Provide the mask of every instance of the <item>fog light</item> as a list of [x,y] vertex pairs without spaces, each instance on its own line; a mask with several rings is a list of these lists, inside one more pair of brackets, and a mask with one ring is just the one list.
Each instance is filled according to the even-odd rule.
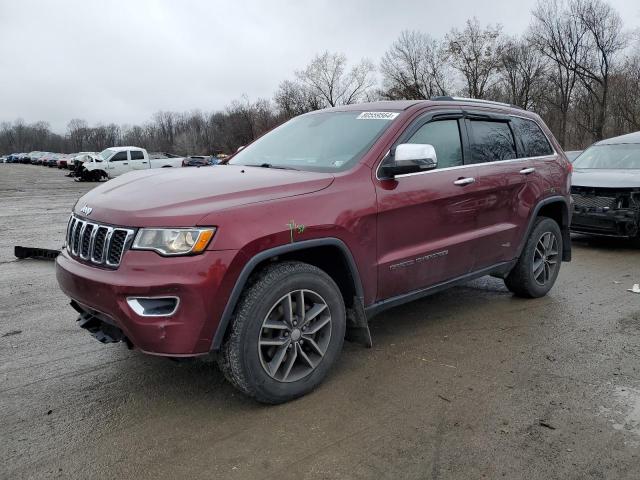
[[131,309],[138,315],[148,317],[172,316],[177,310],[179,305],[179,297],[127,297],[127,302]]

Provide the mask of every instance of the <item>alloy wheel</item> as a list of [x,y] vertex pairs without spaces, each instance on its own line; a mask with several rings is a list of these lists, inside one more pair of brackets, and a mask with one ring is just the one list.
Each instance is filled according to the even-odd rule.
[[533,257],[533,275],[535,280],[539,285],[544,286],[553,277],[558,266],[558,242],[554,233],[550,232],[545,232],[540,238],[537,243]]
[[259,354],[262,366],[269,377],[282,382],[293,382],[301,379],[312,373],[322,361],[330,342],[332,321],[329,308],[325,300],[316,292],[304,289],[290,292],[279,299],[270,309],[263,322],[258,343]]

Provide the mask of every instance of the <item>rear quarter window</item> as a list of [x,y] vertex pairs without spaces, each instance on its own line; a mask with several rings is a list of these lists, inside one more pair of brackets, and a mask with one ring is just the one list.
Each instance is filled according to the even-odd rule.
[[523,144],[524,151],[522,156],[527,157],[536,157],[552,155],[553,151],[546,136],[535,121],[519,118],[514,118],[512,121],[512,125],[515,133]]

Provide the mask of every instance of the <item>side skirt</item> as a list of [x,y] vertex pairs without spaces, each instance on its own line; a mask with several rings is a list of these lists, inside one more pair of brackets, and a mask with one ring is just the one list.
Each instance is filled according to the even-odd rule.
[[462,284],[474,279],[488,275],[492,275],[500,277],[506,276],[516,263],[517,259],[508,262],[504,262],[473,272],[464,275],[432,286],[386,299],[365,307],[365,313],[368,320],[386,310],[439,292],[454,286]]

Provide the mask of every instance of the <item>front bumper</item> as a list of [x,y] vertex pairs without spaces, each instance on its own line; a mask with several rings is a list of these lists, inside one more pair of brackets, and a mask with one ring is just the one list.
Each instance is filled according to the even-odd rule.
[[640,215],[636,211],[624,209],[625,210],[611,210],[607,212],[582,212],[574,211],[570,228],[572,232],[615,237],[626,238],[631,238],[637,236],[639,232]]
[[[56,277],[63,292],[74,301],[81,311],[88,312],[122,331],[128,343],[148,354],[177,357],[202,355],[208,353],[227,299],[235,281],[235,274],[238,255],[236,250],[207,251],[201,255],[182,257],[162,257],[151,251],[126,251],[118,270],[111,270],[82,263],[70,257],[64,249],[56,260]],[[171,316],[155,317],[139,316],[127,303],[127,297],[154,297],[171,296],[180,298],[179,308]]]

